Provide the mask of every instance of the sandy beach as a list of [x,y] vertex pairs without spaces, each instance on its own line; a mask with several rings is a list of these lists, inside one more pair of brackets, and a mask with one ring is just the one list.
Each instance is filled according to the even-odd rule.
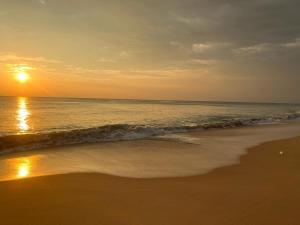
[[86,0],[0,0],[0,225],[300,225],[300,0],[213,1],[209,0],[128,0],[116,1]]
[[7,225],[65,225],[69,224],[88,225],[104,224],[111,225],[119,224],[130,225],[169,225],[201,224],[210,225],[264,225],[268,224],[277,225],[294,225],[299,224],[300,218],[298,205],[300,198],[300,150],[300,137],[270,142],[262,144],[249,150],[249,154],[242,156],[240,164],[219,168],[205,175],[179,178],[133,179],[93,173],[84,173],[38,177],[12,181],[0,182],[0,209],[1,215],[0,224]]

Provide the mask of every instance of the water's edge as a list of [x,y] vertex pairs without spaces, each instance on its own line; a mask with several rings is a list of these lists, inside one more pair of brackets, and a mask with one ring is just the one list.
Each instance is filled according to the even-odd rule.
[[228,129],[212,129],[182,133],[173,133],[140,140],[128,140],[113,142],[81,144],[59,147],[53,147],[29,151],[17,152],[13,154],[3,155],[0,158],[0,180],[9,180],[30,177],[59,174],[95,172],[122,177],[135,178],[154,178],[185,177],[199,175],[208,173],[218,168],[240,163],[240,157],[248,153],[249,149],[266,142],[296,137],[300,135],[300,122],[291,122],[286,124],[278,124],[258,126],[247,126]]
[[67,131],[45,133],[29,134],[16,135],[0,136],[0,155],[7,154],[15,152],[45,148],[78,144],[87,143],[93,143],[117,141],[128,140],[135,140],[147,138],[160,135],[198,131],[213,129],[220,129],[249,126],[258,125],[282,123],[299,119],[300,115],[298,112],[293,114],[289,114],[282,116],[268,117],[240,118],[225,118],[220,121],[216,122],[198,124],[194,124],[189,126],[163,127],[156,126],[142,125],[119,124],[102,126],[98,127],[83,129],[79,129]]

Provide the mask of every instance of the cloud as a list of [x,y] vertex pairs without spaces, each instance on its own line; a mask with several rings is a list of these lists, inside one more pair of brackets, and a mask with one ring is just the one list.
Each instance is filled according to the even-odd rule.
[[0,54],[0,62],[19,62],[24,63],[28,62],[35,63],[40,63],[53,64],[62,63],[62,62],[57,60],[47,59],[43,57],[29,57],[19,56],[15,54],[11,53],[4,53]]
[[123,51],[121,52],[120,52],[119,56],[124,59],[128,58],[130,55],[127,51]]
[[231,44],[229,43],[223,42],[218,42],[214,43],[194,43],[192,46],[192,52],[197,53],[207,53],[207,55],[210,55],[213,51],[217,51],[218,55],[220,52],[224,52],[227,48],[231,46]]
[[218,60],[210,59],[191,59],[186,61],[189,63],[198,65],[207,66],[211,66],[215,65],[219,62]]
[[97,62],[104,63],[115,63],[118,61],[113,59],[102,57],[98,59]]
[[274,48],[274,45],[266,43],[260,43],[262,44],[251,45],[253,46],[241,47],[233,50],[237,55],[241,55],[245,54],[247,55],[261,53],[266,52],[272,49],[273,46]]
[[234,53],[238,55],[248,55],[261,54],[273,52],[278,52],[287,51],[293,49],[299,48],[300,46],[300,38],[296,38],[298,39],[284,43],[262,43],[249,46],[241,47],[234,49],[233,50]]
[[7,67],[6,71],[14,73],[15,72],[19,69],[25,70],[27,71],[36,70],[43,71],[43,73],[54,73],[61,69],[65,68],[65,64],[61,61],[57,60],[49,59],[43,57],[37,56],[39,57],[34,57],[20,56],[13,53],[0,53],[0,63],[3,67],[3,68]]
[[[0,41],[2,45],[0,51],[9,53],[0,54],[0,61],[9,64],[23,62],[35,66],[39,64],[47,66],[51,69],[62,70],[67,74],[77,74],[84,80],[87,74],[102,79],[113,75],[150,77],[169,76],[194,72],[195,76],[199,75],[203,69],[210,69],[224,77],[232,74],[243,77],[246,73],[257,76],[274,76],[280,73],[284,79],[294,79],[299,76],[300,44],[299,10],[300,6],[300,0],[200,0],[166,0],[162,1],[144,0],[134,1],[130,0],[116,1],[87,1],[74,0],[71,7],[69,0],[58,0],[59,4],[51,4],[51,7],[37,7],[53,2],[44,0],[25,1],[21,4],[17,4],[18,0],[3,1],[1,8],[1,21],[0,28],[1,32]],[[21,49],[32,50],[48,57],[29,57]],[[77,65],[71,68],[55,59],[56,57],[70,64]]]
[[192,50],[197,53],[202,53],[209,50],[213,48],[213,46],[209,44],[197,43],[192,45]]
[[46,1],[44,0],[38,0],[38,2],[42,5],[46,5]]
[[300,46],[300,38],[295,39],[294,41],[288,42],[282,45],[285,47],[290,48],[299,48]]
[[65,69],[70,72],[74,74],[78,74],[89,75],[93,74],[104,75],[113,75],[118,74],[122,71],[115,69],[107,69],[89,68],[72,65],[65,65]]
[[179,42],[175,41],[170,41],[169,43],[171,46],[180,47],[183,45]]
[[28,65],[26,64],[8,64],[5,66],[9,69],[6,71],[13,73],[24,72],[29,71],[36,70],[36,68]]

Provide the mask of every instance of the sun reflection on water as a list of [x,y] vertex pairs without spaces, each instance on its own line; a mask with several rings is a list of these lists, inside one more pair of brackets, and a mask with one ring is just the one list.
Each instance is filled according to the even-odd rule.
[[25,156],[3,160],[2,161],[2,168],[0,164],[0,168],[1,170],[0,173],[0,180],[8,180],[21,179],[30,177],[40,175],[40,161],[43,157],[39,155],[34,155],[32,156]]
[[25,158],[26,159],[20,159],[19,163],[17,163],[17,173],[16,177],[19,178],[23,178],[27,177],[30,173],[31,165],[31,161],[29,159]]
[[16,115],[17,125],[20,134],[21,133],[26,133],[30,128],[29,124],[28,123],[28,119],[30,115],[30,111],[28,110],[27,103],[27,98],[23,97],[19,97],[18,100],[18,107]]

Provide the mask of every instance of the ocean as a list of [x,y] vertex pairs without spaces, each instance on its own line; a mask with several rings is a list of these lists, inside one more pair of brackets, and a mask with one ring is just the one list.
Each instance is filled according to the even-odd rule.
[[279,123],[296,119],[300,117],[300,104],[247,103],[213,102],[188,101],[138,100],[94,99],[64,98],[24,97],[0,97],[0,150],[20,150],[80,143],[90,143],[106,141],[131,140],[166,134],[188,132],[194,130],[204,130],[212,128],[220,128]]
[[300,132],[300,124],[298,120],[300,116],[300,106],[296,104],[269,104],[179,101],[113,100],[99,99],[4,97],[0,97],[0,181],[30,177],[57,174],[84,172],[94,172],[136,178],[172,177],[198,175],[206,173],[218,167],[239,163],[239,157],[247,152],[248,148],[264,142],[298,136]]

